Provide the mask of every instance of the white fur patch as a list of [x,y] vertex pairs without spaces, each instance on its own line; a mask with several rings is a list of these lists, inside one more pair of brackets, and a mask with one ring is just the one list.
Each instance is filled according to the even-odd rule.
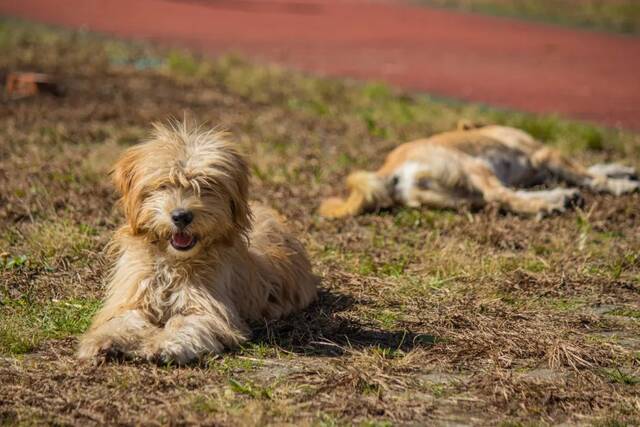
[[593,175],[606,176],[612,178],[627,178],[631,176],[636,175],[636,170],[632,167],[626,166],[616,163],[610,163],[606,164],[600,163],[592,166],[588,168],[588,172]]
[[394,176],[398,179],[395,190],[396,196],[399,200],[406,204],[410,199],[411,192],[416,184],[416,174],[425,169],[424,165],[418,162],[413,161],[409,161],[404,163],[395,171]]

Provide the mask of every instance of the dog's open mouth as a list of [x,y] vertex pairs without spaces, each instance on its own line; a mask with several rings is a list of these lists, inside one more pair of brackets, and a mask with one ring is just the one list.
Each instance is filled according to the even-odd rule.
[[188,233],[182,232],[177,232],[172,235],[170,241],[171,244],[174,249],[182,251],[186,251],[190,249],[195,245],[197,241],[196,237]]

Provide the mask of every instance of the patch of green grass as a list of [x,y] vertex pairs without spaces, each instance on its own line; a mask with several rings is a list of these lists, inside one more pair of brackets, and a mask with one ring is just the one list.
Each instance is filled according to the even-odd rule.
[[557,24],[574,26],[625,33],[640,33],[640,4],[635,0],[415,0],[416,2],[427,5],[502,16],[535,20]]
[[502,257],[498,260],[498,264],[496,267],[499,272],[504,273],[512,273],[515,271],[523,269],[525,262],[526,261],[519,257],[510,256],[512,255],[510,254],[507,256]]
[[316,422],[315,421],[314,426],[321,427],[337,427],[347,425],[347,424],[342,422],[337,418],[329,414],[325,413],[318,414]]
[[402,319],[402,314],[398,312],[385,309],[380,310],[376,310],[372,313],[372,317],[382,328],[389,329],[395,328]]
[[410,251],[391,241],[387,241],[374,234],[370,242],[371,246],[384,250],[394,246],[396,252],[388,259],[382,259],[374,254],[360,253],[357,251],[352,251],[329,244],[323,246],[321,254],[323,260],[338,263],[344,268],[362,275],[369,276],[380,276],[394,278],[398,278],[405,277],[406,269],[412,260],[409,257]]
[[599,422],[592,424],[596,427],[630,427],[638,425],[640,419],[636,419],[635,421],[629,421],[619,418],[611,417]]
[[407,353],[397,348],[392,348],[386,347],[376,346],[371,349],[370,353],[382,359],[391,359],[402,358]]
[[404,272],[408,263],[408,260],[406,256],[402,256],[399,260],[395,260],[391,262],[385,263],[378,268],[378,272],[383,275],[387,276],[396,277],[400,277]]
[[635,376],[631,374],[624,372],[618,368],[614,368],[612,369],[604,369],[603,373],[610,381],[621,384],[626,385],[635,385],[640,384],[640,377]]
[[225,357],[221,360],[218,358],[213,358],[209,360],[207,364],[209,368],[219,372],[225,375],[231,375],[240,372],[250,372],[261,366],[259,362],[245,358],[229,356],[230,357]]
[[363,111],[362,114],[362,118],[368,130],[370,135],[374,137],[383,139],[388,137],[388,132],[384,124],[379,121],[371,111]]
[[391,421],[381,420],[367,420],[362,422],[358,425],[361,427],[391,427],[394,425]]
[[431,294],[455,284],[458,276],[447,277],[440,274],[436,274],[431,276],[421,277],[406,276],[401,279],[400,284],[397,288],[397,293],[403,297],[408,298],[433,295]]
[[292,110],[297,111],[301,110],[309,113],[318,115],[320,117],[329,115],[332,113],[331,106],[322,100],[314,98],[315,99],[299,99],[294,97],[288,100],[288,107]]
[[63,259],[84,264],[91,262],[87,255],[97,250],[98,238],[98,231],[91,225],[84,223],[75,224],[67,220],[59,220],[50,222],[40,222],[26,229],[24,242],[22,242],[22,248],[32,263],[42,265],[46,267],[54,266]]
[[382,83],[378,82],[373,82],[365,84],[362,88],[362,95],[367,98],[374,102],[379,101],[388,101],[393,97],[393,93],[388,86]]
[[432,393],[434,397],[439,398],[445,396],[446,392],[446,386],[443,384],[432,384],[429,386],[431,393]]
[[380,275],[394,277],[398,277],[402,275],[408,263],[408,259],[404,256],[400,256],[400,258],[395,260],[390,260],[386,262],[379,262],[369,255],[363,255],[359,257],[357,271],[363,275]]
[[618,257],[614,258],[609,264],[610,277],[614,280],[619,280],[625,271],[632,270],[637,263],[640,256],[638,253],[632,252],[633,253],[628,253]]
[[592,262],[584,265],[584,273],[593,276],[598,276],[616,281],[622,279],[629,280],[633,280],[637,277],[636,267],[638,258],[638,254],[634,252],[615,253],[616,247],[616,242],[593,240],[589,238],[584,238],[582,233],[579,238],[579,247],[583,248],[591,256]]
[[27,265],[28,259],[26,255],[18,255],[12,256],[8,255],[5,257],[0,257],[0,268],[9,269],[9,270],[14,269],[18,269],[26,265]]
[[354,164],[354,160],[352,157],[345,153],[341,153],[338,158],[338,166],[345,169],[352,166]]
[[433,210],[421,209],[401,208],[394,215],[394,222],[396,226],[404,228],[420,229],[441,228],[454,221],[459,220],[459,216],[454,211],[444,210]]
[[272,388],[259,386],[250,382],[241,382],[233,378],[229,378],[229,384],[231,388],[234,392],[248,396],[254,399],[265,399],[269,400],[272,399],[273,392]]
[[548,267],[548,265],[546,262],[539,258],[535,259],[527,259],[523,261],[523,268],[528,271],[532,272],[537,273],[545,271]]
[[382,392],[382,388],[379,383],[375,382],[369,381],[363,378],[359,378],[356,385],[356,389],[360,394],[367,395],[375,396],[379,397]]
[[575,298],[552,298],[541,300],[543,304],[557,311],[566,312],[578,310],[586,304],[583,299]]
[[243,355],[251,356],[260,359],[268,358],[278,354],[276,349],[265,342],[248,342],[240,346],[241,351],[239,352]]
[[606,313],[609,315],[620,316],[634,318],[636,319],[640,319],[640,310],[636,309],[626,308],[620,308]]
[[198,61],[194,56],[183,51],[177,51],[177,50],[169,53],[166,57],[166,66],[170,72],[182,77],[193,77],[202,72],[202,62]]
[[598,151],[611,147],[611,141],[606,131],[592,124],[568,121],[553,115],[544,115],[536,116],[511,112],[494,111],[490,114],[493,122],[508,122],[510,126],[519,128],[529,133],[539,140],[555,146],[566,152],[578,152],[586,150]]
[[220,406],[218,399],[212,398],[208,396],[198,395],[193,397],[190,405],[193,410],[199,413],[209,414],[219,412],[222,408]]
[[92,317],[100,305],[99,301],[92,299],[75,299],[55,301],[45,304],[34,303],[25,298],[14,300],[3,298],[0,302],[0,354],[22,354],[30,352],[47,339],[59,339],[83,333],[89,325]]
[[435,344],[447,342],[447,340],[433,335],[424,334],[420,334],[415,337],[413,341],[416,344],[423,345],[421,346],[426,346],[435,345]]

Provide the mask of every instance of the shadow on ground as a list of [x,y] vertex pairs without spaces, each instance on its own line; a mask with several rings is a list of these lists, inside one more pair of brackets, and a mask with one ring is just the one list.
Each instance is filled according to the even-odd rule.
[[401,350],[405,352],[418,347],[430,347],[439,341],[438,337],[425,333],[419,333],[408,330],[384,330],[341,315],[354,305],[364,303],[352,297],[335,291],[321,290],[317,301],[305,311],[280,320],[252,326],[253,336],[251,341],[255,344],[275,345],[299,355],[334,357],[342,355],[349,351],[373,348],[391,352]]

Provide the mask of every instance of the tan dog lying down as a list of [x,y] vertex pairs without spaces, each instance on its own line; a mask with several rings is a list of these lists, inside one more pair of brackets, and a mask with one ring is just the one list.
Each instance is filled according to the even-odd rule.
[[414,207],[423,206],[438,208],[459,208],[465,206],[481,206],[487,203],[495,203],[504,209],[516,213],[542,216],[554,212],[562,212],[571,205],[581,200],[579,192],[576,188],[559,188],[538,191],[514,190],[540,184],[555,178],[565,181],[568,185],[619,195],[639,190],[640,185],[632,168],[616,164],[601,164],[586,168],[560,154],[557,150],[545,146],[523,131],[505,126],[488,126],[470,129],[461,129],[406,143],[395,148],[387,157],[382,167],[375,172],[358,171],[349,175],[346,181],[351,193],[347,199],[327,198],[320,207],[320,214],[326,217],[346,217],[397,205]]
[[317,279],[312,273],[307,254],[299,240],[290,233],[279,214],[267,207],[249,203],[249,168],[245,159],[223,133],[175,122],[167,126],[157,125],[151,139],[128,149],[115,166],[114,181],[122,196],[121,200],[126,222],[116,233],[110,247],[115,261],[110,277],[105,303],[80,341],[77,357],[88,360],[116,356],[163,362],[188,363],[208,353],[218,353],[247,339],[249,321],[279,318],[304,308],[315,298]]

